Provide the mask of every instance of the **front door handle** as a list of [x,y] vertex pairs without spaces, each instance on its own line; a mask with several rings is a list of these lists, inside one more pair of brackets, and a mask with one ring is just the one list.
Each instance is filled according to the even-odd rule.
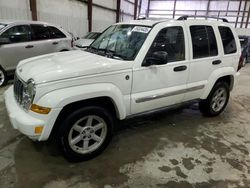
[[216,60],[212,62],[213,65],[217,65],[221,63],[221,60]]
[[51,44],[56,45],[58,44],[58,42],[54,42]]
[[31,45],[27,45],[27,46],[24,47],[26,48],[33,48],[35,46]]
[[174,68],[174,70],[175,72],[184,71],[187,69],[187,66],[183,65],[185,66],[179,66]]

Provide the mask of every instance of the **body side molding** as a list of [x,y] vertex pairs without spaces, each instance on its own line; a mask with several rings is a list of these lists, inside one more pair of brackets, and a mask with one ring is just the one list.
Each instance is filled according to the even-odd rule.
[[149,101],[157,99],[171,96],[176,95],[182,94],[188,92],[192,91],[197,90],[203,89],[205,86],[206,85],[201,85],[199,86],[192,87],[185,89],[183,89],[176,91],[165,93],[163,93],[161,94],[148,96],[136,99],[136,103],[140,103]]

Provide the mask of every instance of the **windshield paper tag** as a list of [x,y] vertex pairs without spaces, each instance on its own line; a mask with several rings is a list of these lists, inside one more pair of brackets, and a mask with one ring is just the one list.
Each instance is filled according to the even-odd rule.
[[136,32],[147,33],[149,32],[151,28],[147,27],[139,26],[135,26],[132,30],[132,32]]

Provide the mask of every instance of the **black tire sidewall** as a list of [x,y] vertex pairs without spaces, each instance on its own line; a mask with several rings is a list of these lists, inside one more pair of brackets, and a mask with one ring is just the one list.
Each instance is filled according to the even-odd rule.
[[[207,97],[209,108],[209,112],[211,116],[216,116],[220,114],[222,112],[223,112],[227,105],[229,100],[230,94],[230,90],[228,84],[224,82],[218,82],[214,87],[209,95],[208,99]],[[221,110],[217,112],[212,109],[212,100],[215,93],[219,88],[224,88],[226,90],[227,94],[226,102],[225,103]]]
[[[95,106],[88,106],[90,107],[85,107],[75,111],[72,113],[62,121],[61,129],[60,129],[58,137],[60,146],[62,150],[65,157],[70,161],[75,162],[87,160],[91,159],[95,157],[103,151],[107,146],[111,140],[112,139],[114,122],[112,115],[105,109],[101,107]],[[69,145],[68,140],[68,135],[70,131],[70,130],[76,121],[83,117],[89,115],[95,115],[99,116],[103,118],[107,125],[107,134],[105,139],[101,146],[98,149],[87,154],[80,154],[73,151]]]

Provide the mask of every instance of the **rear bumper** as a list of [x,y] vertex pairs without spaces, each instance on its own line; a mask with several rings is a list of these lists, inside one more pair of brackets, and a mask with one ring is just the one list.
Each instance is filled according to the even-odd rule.
[[239,81],[240,72],[237,72],[235,75],[234,80],[234,84],[232,89],[235,88],[236,84],[237,86]]

